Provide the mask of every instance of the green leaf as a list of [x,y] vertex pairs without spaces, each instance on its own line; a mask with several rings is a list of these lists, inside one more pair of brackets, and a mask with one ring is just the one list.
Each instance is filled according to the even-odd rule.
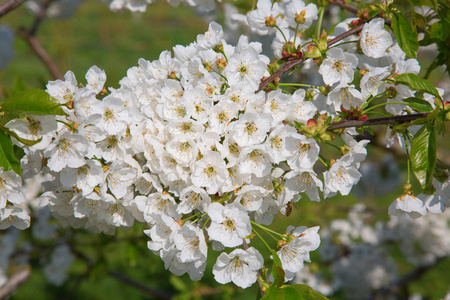
[[285,299],[285,295],[282,289],[272,286],[270,288],[266,290],[264,296],[260,299],[263,300],[283,300]]
[[0,109],[5,112],[11,112],[31,114],[42,115],[65,115],[65,114],[60,105],[56,100],[43,90],[37,89],[33,89],[21,92],[20,92],[12,96],[2,103]]
[[6,171],[13,170],[16,174],[21,175],[21,167],[20,162],[16,157],[14,153],[13,143],[10,139],[5,133],[0,131],[0,168],[3,167],[3,171]]
[[423,126],[415,135],[411,143],[411,148],[410,155],[412,171],[413,171],[420,183],[422,188],[425,189],[431,182],[433,173],[436,163],[436,137],[435,128],[434,124],[430,122]]
[[306,300],[327,300],[328,298],[317,292],[307,285],[301,284],[296,284],[294,285],[287,285],[283,287],[283,290],[285,295],[285,299],[288,300],[295,300],[299,299]]
[[413,90],[421,91],[432,95],[440,99],[441,99],[439,93],[435,87],[428,80],[421,78],[415,74],[411,73],[404,73],[398,75],[394,77],[395,82],[398,84],[403,84],[408,86]]
[[410,24],[414,24],[414,4],[409,0],[394,0],[392,5],[402,13]]
[[438,7],[437,5],[437,1],[435,0],[412,0],[412,4],[413,2],[414,6],[417,6],[421,7],[424,6],[428,6],[434,8],[436,11]]
[[418,39],[418,35],[415,31],[411,24],[407,19],[402,13],[396,13],[392,15],[391,22],[391,26],[397,39],[397,41],[400,47],[405,53],[407,55],[412,58],[416,58],[419,46]]
[[282,267],[282,263],[275,250],[272,250],[273,262],[272,275],[274,279],[273,286],[277,286],[278,287],[284,284],[285,280],[285,273]]
[[424,30],[426,30],[427,26],[427,22],[426,18],[422,15],[418,13],[415,13],[414,17],[415,23],[418,27]]
[[20,161],[25,155],[25,153],[23,149],[23,148],[20,147],[16,145],[12,146],[14,147],[14,154],[16,158],[16,159]]
[[409,98],[402,100],[407,103],[409,104],[407,105],[416,110],[420,112],[430,112],[434,109],[433,108],[429,102],[425,100],[419,98],[413,97],[409,97]]

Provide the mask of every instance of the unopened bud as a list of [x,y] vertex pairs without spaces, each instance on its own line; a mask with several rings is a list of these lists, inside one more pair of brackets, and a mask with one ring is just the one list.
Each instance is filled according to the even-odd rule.
[[[358,17],[363,20],[368,20],[369,18],[369,11],[365,9],[365,10],[360,11],[355,15]],[[360,22],[357,23],[361,23],[361,20],[356,20]]]
[[290,57],[291,55],[288,51],[284,50],[283,50],[281,54],[282,54],[282,59],[286,60],[286,59]]
[[307,122],[307,127],[310,129],[315,128],[313,127],[317,126],[317,121],[314,119],[309,119]]
[[367,120],[368,116],[366,115],[362,115],[360,118],[360,120],[364,121]]

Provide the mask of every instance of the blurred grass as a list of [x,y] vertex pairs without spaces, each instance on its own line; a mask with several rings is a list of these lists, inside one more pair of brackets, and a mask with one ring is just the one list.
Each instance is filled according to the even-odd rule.
[[[182,6],[175,8],[162,1],[152,4],[144,14],[134,14],[130,12],[118,13],[112,13],[107,6],[96,1],[86,1],[81,5],[73,18],[65,19],[45,19],[38,30],[37,37],[64,74],[68,70],[72,70],[75,74],[78,82],[85,82],[84,75],[91,66],[96,65],[100,68],[105,70],[108,78],[107,86],[118,87],[118,81],[126,75],[126,70],[137,64],[138,59],[142,57],[148,60],[157,59],[161,51],[170,50],[177,44],[185,45],[195,40],[197,34],[205,32],[208,26],[204,20],[195,15],[193,10]],[[43,65],[32,52],[23,39],[16,37],[15,46],[15,59],[9,63],[8,67],[0,72],[0,86],[10,86],[14,76],[20,76],[30,87],[41,88],[52,78]],[[9,25],[14,31],[23,26],[27,28],[33,23],[33,18],[23,6],[1,19],[1,23]]]

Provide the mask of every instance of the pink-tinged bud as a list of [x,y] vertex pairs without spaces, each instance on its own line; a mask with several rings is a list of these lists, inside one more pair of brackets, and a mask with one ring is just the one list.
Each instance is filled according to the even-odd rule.
[[310,129],[315,128],[313,127],[317,126],[317,121],[314,119],[309,119],[307,122],[307,127]]
[[361,23],[362,20],[360,19],[356,19],[358,20],[354,20],[350,22],[350,26],[348,27],[353,28],[357,26]]
[[282,58],[285,59],[286,59],[292,55],[288,52],[289,51],[283,50],[282,53]]
[[295,55],[299,58],[302,58],[303,56],[303,52],[302,51],[298,51]]
[[364,121],[367,120],[368,116],[366,115],[362,115],[360,118],[360,120]]
[[444,109],[450,109],[450,101],[444,101]]

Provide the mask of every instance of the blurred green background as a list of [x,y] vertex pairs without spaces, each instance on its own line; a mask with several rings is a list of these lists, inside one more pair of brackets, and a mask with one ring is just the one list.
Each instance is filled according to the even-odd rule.
[[[182,6],[174,8],[162,1],[150,5],[145,14],[113,13],[106,6],[96,1],[86,1],[79,8],[74,18],[66,19],[45,19],[38,31],[37,37],[64,74],[68,69],[73,71],[79,83],[85,83],[84,75],[91,66],[96,65],[105,71],[108,77],[106,86],[117,87],[119,80],[126,75],[127,69],[136,64],[140,57],[150,60],[157,59],[161,51],[170,49],[177,44],[185,45],[195,40],[197,34],[207,31],[208,23],[196,15],[192,9]],[[82,231],[73,230],[73,237],[77,242],[77,250],[98,263],[92,270],[81,258],[71,267],[69,280],[60,288],[47,283],[42,273],[35,269],[30,280],[19,288],[13,299],[157,299],[115,279],[108,272],[118,272],[147,286],[160,290],[178,294],[178,299],[256,299],[257,285],[245,290],[228,285],[223,286],[214,281],[211,270],[218,254],[213,251],[209,252],[208,266],[201,282],[192,282],[187,275],[178,277],[165,270],[162,260],[149,251],[146,244],[148,238],[141,233],[145,226],[139,225],[127,232],[120,231],[113,237],[102,235],[87,235]],[[369,195],[362,200],[353,195],[324,200],[320,203],[313,203],[306,199],[300,199],[289,217],[277,215],[278,220],[272,228],[282,233],[288,225],[303,226],[325,226],[333,219],[346,218],[349,208],[356,203],[365,203],[367,207],[377,212],[377,219],[388,220],[387,208],[402,191],[401,184],[393,193],[380,197]],[[0,88],[9,87],[15,78],[21,78],[29,88],[43,88],[51,78],[47,70],[24,41],[18,37],[15,42],[15,59],[9,63],[8,67],[0,72]],[[435,299],[443,297],[448,289],[450,281],[450,261],[447,259],[439,264],[437,268],[413,284],[410,292],[423,292]],[[23,26],[28,27],[32,24],[34,17],[22,7],[0,19],[0,24],[8,24],[16,30]],[[269,257],[269,252],[256,237],[251,244],[261,250],[263,256]],[[383,150],[369,146],[369,157],[382,157]],[[444,157],[448,154],[449,142],[441,137],[440,142]],[[400,272],[406,273],[412,267],[404,262],[400,262]],[[313,265],[318,256],[317,251],[312,254]],[[342,295],[330,299],[345,299]],[[33,263],[38,264],[40,260],[36,258]]]

